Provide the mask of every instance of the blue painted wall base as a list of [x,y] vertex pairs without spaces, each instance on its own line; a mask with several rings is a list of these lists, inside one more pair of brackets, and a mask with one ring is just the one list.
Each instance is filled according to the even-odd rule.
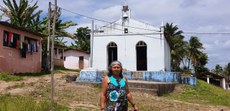
[[82,70],[81,72],[80,70],[80,75],[76,80],[76,82],[86,82],[97,83],[101,83],[102,82],[102,78],[101,73],[95,70]]

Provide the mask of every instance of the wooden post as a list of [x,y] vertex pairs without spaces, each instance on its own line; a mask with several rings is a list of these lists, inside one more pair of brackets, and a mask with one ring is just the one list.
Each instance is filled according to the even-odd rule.
[[50,40],[51,32],[50,34],[51,20],[51,2],[49,2],[48,15],[48,31],[47,44],[47,58],[46,63],[46,67],[50,72],[50,67],[51,69],[50,64]]
[[56,18],[57,10],[57,0],[55,0],[55,7],[54,12],[53,25],[52,30],[53,28],[52,33],[52,37],[51,41],[52,39],[51,53],[51,100],[53,104],[54,99],[53,101],[54,93],[54,73],[53,75],[54,71],[53,73],[54,67],[54,45],[55,31]]

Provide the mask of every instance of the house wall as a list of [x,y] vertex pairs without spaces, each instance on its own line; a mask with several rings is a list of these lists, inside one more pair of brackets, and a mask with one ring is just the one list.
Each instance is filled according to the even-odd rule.
[[54,64],[55,66],[59,66],[64,67],[64,56],[63,58],[64,54],[64,48],[62,47],[63,48],[59,47],[57,47],[53,46],[55,47],[54,52],[55,50],[54,57]]
[[[129,22],[129,26],[143,28],[149,30],[142,30],[128,27],[129,34],[135,34],[133,35],[125,35],[123,30],[122,29],[125,28],[121,26],[122,23],[121,20],[113,24],[106,26],[104,26],[106,27],[98,30],[104,30],[104,33],[96,33],[94,38],[93,47],[93,68],[101,70],[106,70],[107,68],[108,59],[107,54],[107,45],[111,42],[115,42],[117,45],[118,56],[118,60],[122,62],[124,68],[130,71],[136,71],[136,44],[140,41],[144,41],[147,45],[147,71],[165,71],[166,67],[168,68],[169,66],[165,59],[169,60],[170,59],[168,55],[166,54],[164,37],[161,37],[160,32],[159,34],[159,29],[147,24],[130,19]],[[138,35],[138,33],[151,33],[153,34],[145,35]],[[119,36],[114,36],[114,35],[118,35]],[[121,29],[121,30],[117,30],[117,29]]]
[[89,54],[82,52],[74,50],[68,50],[64,52],[64,59],[65,57],[64,63],[64,67],[70,69],[79,69],[79,56],[83,56],[84,58],[84,68],[88,68],[89,66]]
[[[18,29],[13,28],[3,25],[0,24],[0,72],[20,73],[27,72],[40,72],[41,70],[41,37],[38,36]],[[40,45],[39,44],[38,52],[33,52],[32,55],[28,52],[26,54],[26,58],[22,58],[21,56],[20,49],[3,46],[3,33],[4,29],[6,31],[15,33],[20,35],[20,41],[24,41],[24,36],[30,37],[39,41]]]

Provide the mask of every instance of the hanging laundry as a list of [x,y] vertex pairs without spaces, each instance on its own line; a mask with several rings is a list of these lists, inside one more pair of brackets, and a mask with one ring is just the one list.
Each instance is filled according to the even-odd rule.
[[13,38],[12,46],[10,47],[16,48],[17,46],[17,41],[16,37],[13,36],[12,38]]
[[26,50],[27,44],[26,43],[22,43],[21,53],[21,57],[26,58]]
[[13,33],[11,31],[9,34],[10,38],[10,42],[13,43],[13,38],[14,40]]
[[20,49],[23,49],[23,44],[24,43],[20,42]]
[[27,47],[29,53],[30,51],[30,44],[28,42]]
[[8,33],[8,41],[10,42],[12,37],[12,33]]
[[4,31],[4,41],[3,45],[6,46],[8,46],[8,33]]
[[19,47],[20,43],[19,45],[19,40],[16,39],[16,48],[19,49],[20,45]]
[[8,36],[8,35],[5,31],[4,33],[4,42],[7,42]]
[[36,52],[37,51],[36,42],[33,44],[34,48],[34,52]]
[[32,55],[34,48],[33,49],[33,44],[31,43],[29,44],[30,48],[30,51],[29,51],[31,55]]

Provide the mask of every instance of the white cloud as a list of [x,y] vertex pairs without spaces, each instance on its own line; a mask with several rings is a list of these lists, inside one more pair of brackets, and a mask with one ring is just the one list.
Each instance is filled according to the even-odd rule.
[[121,9],[122,9],[121,5],[117,5],[110,7],[102,9],[102,8],[98,10],[94,11],[93,16],[100,19],[111,21],[113,21],[119,18],[120,18],[121,14]]
[[227,40],[223,45],[223,46],[225,49],[229,49],[229,53],[230,51],[230,40]]

